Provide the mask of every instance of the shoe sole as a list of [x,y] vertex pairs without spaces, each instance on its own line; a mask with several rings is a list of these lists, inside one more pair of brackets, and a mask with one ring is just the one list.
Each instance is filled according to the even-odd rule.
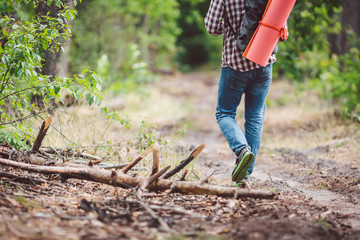
[[245,155],[237,166],[236,166],[234,171],[232,175],[232,181],[238,182],[246,178],[248,169],[254,160],[254,154],[249,152],[247,153],[245,153]]

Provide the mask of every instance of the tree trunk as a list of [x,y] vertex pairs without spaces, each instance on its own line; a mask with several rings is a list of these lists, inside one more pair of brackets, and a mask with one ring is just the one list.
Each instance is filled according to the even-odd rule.
[[[57,70],[59,77],[66,77],[68,76],[69,62],[70,51],[71,39],[69,38],[65,40],[63,46],[64,52],[60,52],[59,54]],[[73,0],[68,0],[67,2],[67,6],[70,8],[74,8],[74,4]],[[70,20],[69,19],[68,24],[71,28],[72,24],[72,20]]]
[[350,48],[355,45],[356,38],[351,38],[350,33],[349,35],[349,30],[351,30],[358,36],[360,36],[360,1],[358,0],[343,0],[343,11],[341,15],[341,21],[342,27],[341,36],[341,40],[340,44],[341,48],[341,54],[343,54],[347,53]]
[[[45,75],[50,76],[51,80],[57,73],[57,60],[58,54],[59,53],[54,50],[54,43],[53,43],[45,50],[44,51],[42,57],[43,59],[42,64],[42,68],[39,72],[43,75]],[[44,16],[48,15],[55,18],[58,17],[59,11],[60,9],[56,6],[54,2],[49,6],[47,5],[47,1],[45,0],[41,0],[43,1],[39,1],[36,10],[36,14],[41,17]],[[37,95],[33,95],[32,98],[32,102],[38,107],[42,108],[44,107],[43,100],[43,96]],[[74,7],[73,1],[74,0],[61,0],[70,7]],[[65,42],[65,45],[70,43]]]
[[[341,30],[340,34],[330,34],[328,39],[329,39],[331,51],[332,54],[342,55],[348,52],[351,47],[356,47],[357,42],[360,35],[360,0],[342,0],[342,6],[343,8],[341,14],[340,13]],[[356,36],[352,36],[353,33]]]

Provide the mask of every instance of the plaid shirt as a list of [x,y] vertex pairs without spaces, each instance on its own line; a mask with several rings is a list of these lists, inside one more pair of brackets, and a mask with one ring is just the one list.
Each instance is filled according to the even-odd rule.
[[[243,51],[240,51],[236,45],[236,37],[233,32],[238,32],[241,24],[243,15],[245,10],[244,9],[245,0],[211,0],[210,6],[205,19],[205,26],[209,34],[216,36],[224,34],[221,64],[223,67],[227,66],[231,68],[241,72],[253,70],[261,67],[263,67],[243,57]],[[276,60],[275,54],[272,54],[269,59],[268,63],[274,63]],[[223,21],[224,16],[228,21]]]

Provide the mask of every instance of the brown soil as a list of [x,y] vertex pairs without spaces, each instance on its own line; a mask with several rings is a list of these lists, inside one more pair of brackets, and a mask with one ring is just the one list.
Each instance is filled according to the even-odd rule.
[[[272,200],[250,199],[235,200],[212,196],[186,196],[178,194],[149,194],[144,196],[144,201],[162,219],[168,224],[172,231],[165,231],[154,217],[142,207],[131,191],[79,180],[69,180],[63,182],[55,176],[35,175],[46,180],[47,184],[39,185],[25,184],[2,179],[0,186],[0,239],[254,239],[360,239],[360,174],[358,168],[359,143],[360,137],[359,128],[352,123],[341,121],[329,115],[328,107],[318,100],[301,95],[297,98],[307,98],[306,104],[286,95],[295,91],[291,85],[283,81],[273,83],[270,98],[272,102],[267,110],[267,116],[265,124],[263,145],[257,160],[252,178],[252,188],[269,190],[277,192],[277,198]],[[219,130],[214,116],[217,86],[217,74],[196,74],[171,76],[164,81],[158,82],[155,87],[182,102],[190,101],[194,107],[194,114],[185,117],[186,121],[192,123],[192,127],[178,144],[180,148],[190,149],[202,143],[206,143],[207,147],[197,160],[195,166],[201,173],[201,177],[211,176],[210,181],[217,184],[231,185],[230,176],[234,162],[234,157]],[[0,166],[0,170],[21,174],[29,173]],[[168,128],[165,122],[159,129]],[[285,105],[279,100],[285,98]],[[292,91],[280,91],[288,88]],[[180,118],[179,123],[185,120]]]

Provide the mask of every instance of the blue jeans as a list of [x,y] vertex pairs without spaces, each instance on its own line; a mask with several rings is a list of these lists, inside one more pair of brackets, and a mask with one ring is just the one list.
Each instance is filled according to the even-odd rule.
[[[266,97],[269,90],[272,79],[272,64],[269,64],[268,66],[245,72],[240,72],[227,67],[222,68],[221,74],[219,82],[216,115],[217,122],[232,151],[238,156],[243,147],[248,146],[256,157],[259,150],[261,141],[266,101]],[[235,120],[238,105],[239,105],[243,94],[245,94],[245,111],[244,115],[245,121],[244,126],[245,134],[244,134]],[[252,173],[255,161],[254,161],[248,170],[248,176]]]

